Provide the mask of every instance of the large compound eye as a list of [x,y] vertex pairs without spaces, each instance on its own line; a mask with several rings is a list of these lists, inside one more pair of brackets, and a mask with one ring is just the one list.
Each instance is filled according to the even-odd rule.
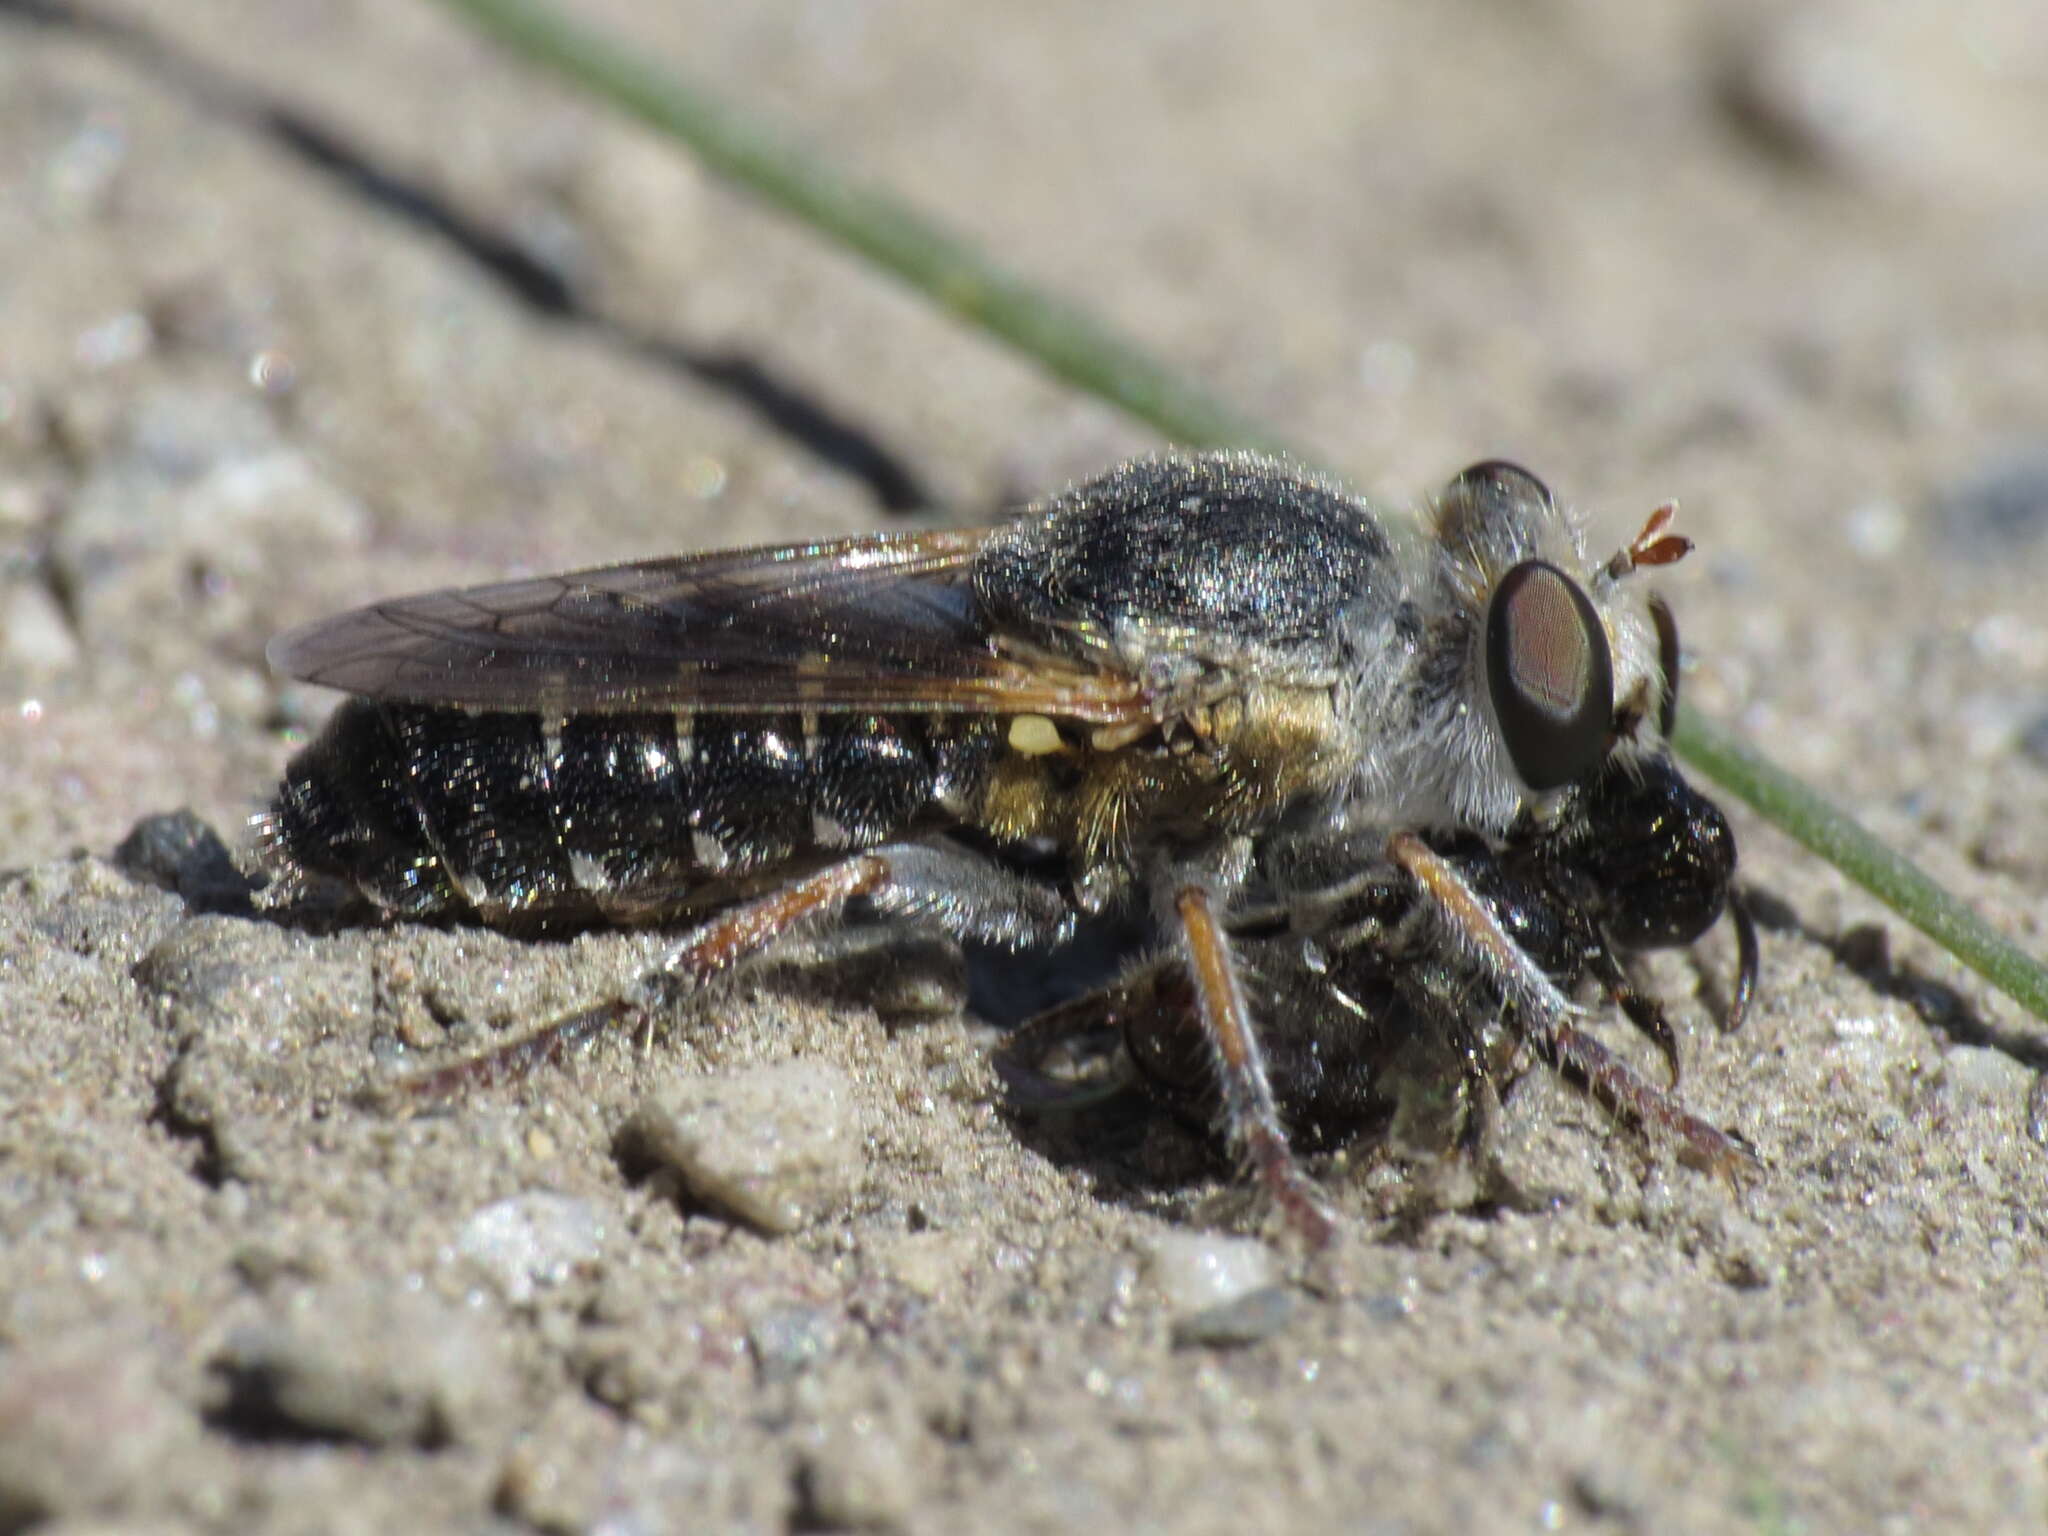
[[1495,459],[1473,464],[1461,472],[1452,482],[1452,490],[1474,497],[1492,496],[1527,501],[1546,506],[1551,505],[1553,498],[1547,486],[1529,470],[1509,460]]
[[1507,750],[1518,774],[1533,790],[1550,790],[1585,776],[1599,761],[1611,730],[1613,706],[1612,663],[1605,633],[1588,597],[1577,583],[1549,563],[1531,560],[1514,566],[1497,586],[1489,605],[1486,634],[1486,664],[1491,698]]

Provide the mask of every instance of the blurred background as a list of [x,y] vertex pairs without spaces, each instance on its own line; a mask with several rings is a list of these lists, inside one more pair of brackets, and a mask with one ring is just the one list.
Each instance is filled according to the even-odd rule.
[[[614,985],[601,943],[532,947],[462,929],[305,933],[199,914],[98,862],[141,815],[190,805],[231,843],[332,698],[271,679],[261,649],[275,631],[388,593],[739,542],[983,519],[1160,442],[699,169],[685,153],[503,55],[430,0],[0,0],[0,873],[0,969],[0,1530],[37,1508],[126,1507],[221,1529],[453,1524],[664,1529],[678,1508],[762,1530],[791,1521],[1078,1528],[1488,1530],[2040,1529],[2044,1512],[2040,1029],[1746,814],[1734,818],[1767,925],[1760,1006],[1732,1041],[1706,1022],[1729,945],[1653,962],[1687,1045],[1689,1103],[1759,1139],[1775,1172],[1744,1200],[1641,1149],[1542,1072],[1523,1079],[1513,1197],[1389,1222],[1350,1176],[1355,1273],[1244,1352],[1174,1348],[1150,1279],[1166,1243],[1209,1265],[1196,1142],[1048,1160],[1012,1134],[971,1023],[885,1031],[870,1012],[761,1002],[650,1062],[621,1049],[534,1088],[398,1127],[336,1102],[379,1047],[525,1023]],[[572,8],[954,226],[1390,504],[1410,504],[1473,459],[1514,457],[1587,512],[1604,548],[1670,497],[1700,551],[1665,579],[1692,654],[1685,695],[1842,801],[2029,948],[2048,945],[2048,7],[2003,1],[1167,0],[575,0]],[[872,1160],[853,1213],[786,1241],[739,1234],[619,1164],[615,1136],[643,1087],[795,1050],[859,1085]],[[447,1415],[343,1433],[221,1409],[230,1329],[333,1317],[335,1347],[274,1357],[364,1401]],[[502,1297],[459,1261],[457,1233],[533,1191],[575,1194],[562,1287],[536,1294],[523,1247]],[[17,1349],[78,1334],[97,1363],[9,1375]],[[414,1334],[387,1327],[397,1295],[432,1307]]]

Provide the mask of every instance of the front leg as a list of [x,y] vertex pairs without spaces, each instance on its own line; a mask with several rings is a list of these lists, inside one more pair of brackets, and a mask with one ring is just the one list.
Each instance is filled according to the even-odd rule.
[[1734,1182],[1758,1169],[1758,1159],[1739,1139],[1703,1121],[1644,1079],[1578,1025],[1580,1012],[1505,931],[1492,910],[1452,864],[1411,833],[1392,836],[1387,845],[1388,858],[1411,877],[1422,900],[1417,916],[1432,922],[1461,958],[1484,977],[1506,1007],[1506,1022],[1542,1060],[1580,1080],[1594,1099],[1637,1127],[1663,1133],[1675,1139],[1690,1160]]

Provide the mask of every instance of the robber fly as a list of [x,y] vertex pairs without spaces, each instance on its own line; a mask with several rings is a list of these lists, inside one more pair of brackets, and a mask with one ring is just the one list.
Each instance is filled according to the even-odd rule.
[[[335,878],[386,914],[536,928],[612,923],[676,925],[684,936],[631,998],[562,1018],[512,1045],[422,1079],[426,1091],[527,1066],[852,904],[935,923],[958,938],[1015,947],[1056,946],[1085,914],[1118,914],[1150,927],[1155,946],[1101,1002],[1122,1018],[1144,997],[1198,1045],[1175,1069],[1297,1234],[1320,1246],[1333,1221],[1290,1148],[1289,1128],[1356,1107],[1320,1068],[1364,1063],[1345,1021],[1438,1031],[1462,1050],[1491,1017],[1631,1120],[1670,1132],[1701,1162],[1732,1173],[1747,1153],[1598,1047],[1571,995],[1596,981],[1669,1051],[1662,1013],[1625,984],[1622,953],[1693,940],[1723,912],[1736,857],[1727,824],[1669,763],[1678,639],[1668,611],[1631,576],[1687,552],[1663,509],[1611,560],[1589,565],[1576,526],[1526,470],[1485,462],[1450,482],[1413,538],[1335,482],[1253,455],[1150,458],[1118,468],[990,529],[899,534],[688,556],[387,601],[285,634],[268,651],[278,671],[353,695],[292,763],[261,826],[292,880]],[[1274,1027],[1286,1047],[1275,1071],[1237,954],[1284,943],[1297,980]],[[1745,936],[1742,995],[1755,968]]]

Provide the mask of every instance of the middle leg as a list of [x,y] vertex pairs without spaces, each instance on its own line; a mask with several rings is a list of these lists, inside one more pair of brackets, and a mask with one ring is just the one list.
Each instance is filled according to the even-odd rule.
[[1312,1252],[1326,1248],[1335,1235],[1335,1219],[1295,1158],[1282,1125],[1243,985],[1210,893],[1192,885],[1179,891],[1175,898],[1183,956],[1194,985],[1198,1015],[1213,1061],[1214,1077],[1221,1100],[1223,1128],[1233,1148],[1250,1165],[1284,1219]]

